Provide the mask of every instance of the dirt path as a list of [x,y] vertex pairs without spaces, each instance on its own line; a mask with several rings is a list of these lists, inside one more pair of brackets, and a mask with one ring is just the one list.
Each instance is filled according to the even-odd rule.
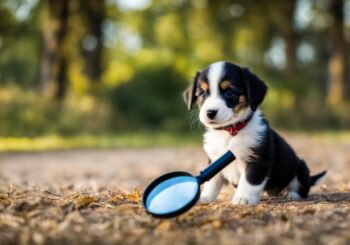
[[301,202],[292,202],[279,199],[268,199],[264,197],[257,207],[243,207],[231,205],[229,200],[234,190],[230,187],[226,187],[221,194],[217,203],[208,205],[198,205],[185,215],[169,220],[159,220],[149,217],[143,210],[139,202],[141,191],[147,183],[159,175],[172,170],[185,170],[195,174],[206,165],[206,157],[200,147],[176,149],[170,148],[158,148],[138,150],[88,150],[42,153],[0,154],[0,244],[56,244],[79,243],[102,244],[132,244],[136,243],[147,244],[159,243],[164,244],[186,244],[190,243],[223,244],[249,244],[253,243],[264,244],[298,243],[319,244],[350,244],[350,142],[341,142],[311,139],[305,136],[289,136],[288,140],[302,158],[307,161],[313,173],[328,169],[328,175],[324,182],[312,190],[312,194],[308,200]]

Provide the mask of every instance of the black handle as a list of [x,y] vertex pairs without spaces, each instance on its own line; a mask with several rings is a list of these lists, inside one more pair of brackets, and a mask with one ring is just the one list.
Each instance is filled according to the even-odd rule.
[[230,163],[236,159],[236,158],[232,152],[231,151],[227,151],[226,153],[214,162],[210,164],[207,168],[200,172],[200,175],[196,177],[198,180],[199,184],[201,184],[209,180],[224,168]]

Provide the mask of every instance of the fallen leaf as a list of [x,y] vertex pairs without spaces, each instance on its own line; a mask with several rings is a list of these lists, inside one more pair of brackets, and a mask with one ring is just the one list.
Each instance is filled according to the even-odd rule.
[[93,200],[95,200],[93,196],[80,196],[74,199],[74,204],[77,209],[83,208],[84,207],[88,205],[93,202],[95,201]]

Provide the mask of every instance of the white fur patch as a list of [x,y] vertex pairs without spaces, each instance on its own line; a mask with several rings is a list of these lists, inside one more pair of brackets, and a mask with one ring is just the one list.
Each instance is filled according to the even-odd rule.
[[212,63],[214,64],[210,65],[208,73],[208,79],[210,91],[211,96],[215,97],[218,93],[218,85],[222,78],[224,70],[224,62],[220,61],[221,62]]
[[[223,124],[226,125],[228,121],[232,118],[233,114],[233,113],[232,109],[228,108],[226,105],[224,100],[218,96],[210,95],[205,101],[201,108],[199,117],[201,122],[205,125],[208,126],[215,127],[219,127]],[[208,118],[207,115],[207,111],[209,110],[217,110],[217,112],[216,116],[213,120]]]
[[287,195],[287,199],[296,200],[300,200],[301,198],[301,197],[297,192],[289,191]]
[[[214,161],[222,155],[228,150],[232,151],[236,157],[236,160],[223,169],[221,173],[222,177],[230,183],[236,185],[238,184],[237,193],[239,194],[234,202],[248,202],[245,204],[253,204],[259,200],[260,193],[265,184],[257,186],[253,186],[243,179],[242,178],[245,174],[245,164],[253,154],[251,148],[258,146],[261,142],[267,125],[261,124],[262,116],[260,110],[257,110],[245,128],[239,131],[237,135],[233,137],[227,132],[223,130],[218,130],[208,129],[204,136],[204,149],[212,161]],[[218,192],[218,188],[214,188],[208,181],[208,185],[204,185],[203,192],[207,192],[206,196],[213,196],[218,194],[213,191]],[[247,117],[245,116],[241,118],[237,118],[238,121],[245,119]],[[244,195],[245,191],[249,194]],[[242,201],[237,201],[238,199],[242,199]],[[242,187],[240,187],[242,181]]]
[[263,190],[267,180],[263,181],[260,185],[252,185],[247,181],[246,176],[245,174],[242,174],[239,181],[238,185],[237,190],[232,200],[233,205],[234,204],[245,205],[255,205],[259,202],[260,198],[260,195]]
[[[209,68],[207,78],[208,76],[209,90],[209,97],[206,99],[201,108],[199,117],[201,122],[208,127],[210,124],[216,124],[222,122],[228,121],[232,117],[233,113],[232,114],[232,109],[227,107],[224,100],[220,97],[219,92],[219,84],[224,74],[224,62],[219,62],[212,64]],[[214,120],[207,118],[207,110],[216,110],[217,112],[216,116]]]
[[296,175],[290,183],[289,182],[288,189],[289,191],[298,192],[300,185],[299,181],[298,180]]
[[210,202],[215,201],[223,184],[223,178],[221,174],[217,174],[217,175],[207,182],[204,183],[204,185],[200,198],[200,202]]
[[288,189],[287,198],[293,200],[300,200],[301,198],[301,197],[298,192],[300,185],[299,181],[298,180],[296,175],[290,183],[289,182]]

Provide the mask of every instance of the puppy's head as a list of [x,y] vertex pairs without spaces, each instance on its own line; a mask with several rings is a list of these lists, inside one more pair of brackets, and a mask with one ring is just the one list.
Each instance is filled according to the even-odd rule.
[[256,110],[258,106],[263,100],[266,94],[267,88],[264,82],[246,68],[243,68],[229,62],[218,62],[210,65],[200,72],[197,72],[189,88],[184,93],[184,98],[189,110],[190,110],[196,101],[200,109],[199,119],[206,126],[212,128],[216,128],[229,125],[247,118],[251,112]]

